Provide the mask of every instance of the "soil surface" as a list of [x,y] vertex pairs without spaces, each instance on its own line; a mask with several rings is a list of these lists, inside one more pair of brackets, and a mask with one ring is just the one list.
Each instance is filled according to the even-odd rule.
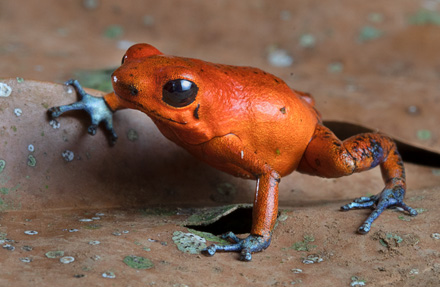
[[[186,227],[197,228],[192,220],[201,208],[252,202],[255,182],[234,178],[197,161],[163,137],[148,117],[136,111],[122,111],[115,114],[115,126],[120,138],[115,147],[110,147],[102,129],[93,138],[87,134],[88,118],[84,113],[73,113],[59,119],[60,128],[54,129],[45,112],[48,107],[73,102],[77,96],[61,85],[67,78],[78,77],[91,88],[108,89],[108,72],[118,66],[126,49],[133,43],[147,42],[167,54],[196,58],[219,63],[259,67],[282,78],[293,88],[311,93],[324,119],[358,123],[431,151],[440,152],[440,56],[440,2],[435,0],[365,1],[231,1],[227,0],[205,1],[55,1],[0,1],[0,81],[13,89],[9,97],[0,98],[0,286],[292,286],[440,286],[440,161],[436,168],[406,163],[408,189],[406,203],[420,211],[418,217],[410,217],[398,210],[387,210],[374,224],[370,233],[362,236],[355,232],[369,213],[369,209],[342,213],[338,208],[356,197],[378,193],[383,187],[379,169],[339,179],[323,179],[295,173],[282,179],[280,187],[280,216],[270,247],[247,263],[238,261],[236,253],[219,253],[212,257],[180,251],[177,246],[193,252],[217,239],[209,237],[208,243],[196,236],[203,235]],[[238,222],[249,229],[249,212],[239,208],[211,232],[218,233]]]

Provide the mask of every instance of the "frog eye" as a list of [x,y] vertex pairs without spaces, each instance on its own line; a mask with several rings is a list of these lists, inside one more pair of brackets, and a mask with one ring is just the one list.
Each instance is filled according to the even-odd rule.
[[125,60],[127,57],[127,56],[125,53],[121,61],[121,65],[124,64]]
[[190,104],[195,100],[198,90],[197,85],[191,81],[183,79],[178,79],[174,80],[171,80],[163,86],[163,93],[162,100],[167,104],[174,107],[184,107]]

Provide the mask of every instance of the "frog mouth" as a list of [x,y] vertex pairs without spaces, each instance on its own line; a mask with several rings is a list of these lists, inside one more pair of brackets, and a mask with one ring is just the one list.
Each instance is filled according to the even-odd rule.
[[149,113],[153,114],[157,117],[171,122],[183,125],[185,125],[188,123],[186,122],[181,122],[174,120],[170,118],[167,118],[161,115],[154,110],[149,110]]
[[138,102],[130,100],[124,99],[126,101],[134,105],[151,117],[152,116],[160,119],[165,120],[182,125],[186,125],[188,123],[186,122],[181,122],[162,116],[161,114],[154,110],[151,110],[142,104]]

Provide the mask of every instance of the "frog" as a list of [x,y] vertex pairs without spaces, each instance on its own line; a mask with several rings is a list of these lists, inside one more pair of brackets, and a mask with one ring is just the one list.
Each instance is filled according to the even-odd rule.
[[269,247],[278,215],[278,194],[281,178],[295,172],[327,178],[336,178],[380,167],[385,187],[376,195],[360,197],[341,207],[342,211],[357,209],[371,209],[371,212],[356,232],[366,234],[371,230],[372,224],[386,209],[398,207],[413,217],[418,212],[404,203],[406,188],[405,170],[402,159],[392,138],[379,132],[363,133],[341,140],[330,129],[326,127],[311,95],[291,88],[281,78],[254,67],[217,64],[197,59],[167,55],[151,45],[142,43],[131,46],[124,54],[121,65],[111,75],[113,91],[100,97],[87,94],[76,79],[65,82],[76,90],[80,101],[71,104],[52,107],[48,111],[51,118],[56,118],[69,111],[83,110],[89,113],[91,120],[88,132],[94,136],[101,122],[107,131],[111,145],[117,141],[117,134],[113,126],[113,114],[120,109],[136,109],[148,115],[162,134],[200,160],[222,171],[235,176],[256,181],[252,213],[252,225],[249,235],[241,238],[230,231],[222,236],[231,243],[227,245],[210,245],[202,252],[211,256],[218,251],[239,253],[239,260],[250,261],[253,253],[262,251]]

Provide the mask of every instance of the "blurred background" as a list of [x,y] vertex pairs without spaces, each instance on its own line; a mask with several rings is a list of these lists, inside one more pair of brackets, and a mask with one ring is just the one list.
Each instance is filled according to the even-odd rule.
[[431,129],[439,122],[438,115],[440,81],[440,0],[358,1],[319,1],[315,0],[279,1],[259,0],[249,1],[215,0],[210,1],[186,0],[147,1],[143,0],[74,0],[16,1],[0,0],[0,78],[17,77],[61,83],[72,77],[79,78],[84,85],[102,90],[111,90],[108,74],[119,65],[125,50],[134,43],[145,42],[153,45],[166,54],[198,58],[219,63],[260,67],[284,79],[292,87],[312,93],[316,99],[318,107],[326,119],[342,119],[359,122],[379,128],[386,122],[385,131],[396,131],[400,137],[434,147],[438,140],[438,133]]
[[[48,279],[55,286],[82,286],[98,286],[104,275],[116,274],[115,286],[262,286],[289,286],[304,281],[303,286],[347,286],[356,278],[366,278],[369,286],[438,286],[440,267],[438,247],[440,169],[406,164],[408,189],[407,202],[422,213],[412,221],[402,213],[385,212],[374,226],[374,235],[358,236],[354,232],[368,214],[368,210],[341,214],[337,209],[355,197],[375,194],[383,188],[379,168],[340,179],[323,179],[295,173],[283,179],[280,188],[280,207],[296,210],[280,221],[271,248],[256,256],[250,266],[237,261],[235,255],[219,254],[211,258],[182,255],[171,241],[180,220],[193,211],[188,209],[178,210],[179,219],[171,212],[138,209],[144,206],[202,207],[253,201],[255,182],[241,180],[215,170],[196,160],[163,137],[145,115],[127,110],[116,113],[114,126],[120,136],[116,147],[109,148],[101,129],[94,138],[86,133],[88,118],[79,112],[60,118],[61,129],[52,129],[45,112],[48,107],[71,102],[76,96],[57,85],[34,83],[30,79],[60,83],[77,77],[84,86],[108,92],[111,88],[109,75],[120,63],[126,49],[134,43],[145,42],[153,45],[166,54],[196,58],[218,63],[258,67],[280,77],[292,87],[312,94],[324,119],[359,123],[414,144],[440,151],[440,0],[295,0],[161,0],[0,0],[0,79],[14,87],[12,96],[0,99],[0,240],[0,286],[47,286]],[[324,263],[303,265],[306,253],[296,251],[291,247],[313,234],[317,249],[310,252],[323,255]],[[122,261],[125,256],[134,254],[147,256],[157,265],[146,273],[126,266]],[[76,257],[74,264],[66,265],[46,255],[50,250],[59,250]],[[66,162],[62,154],[68,151],[76,156],[72,162]],[[37,230],[37,236],[25,235],[24,230]],[[103,244],[94,247],[86,242],[98,240]],[[101,221],[85,222],[91,218],[99,214]],[[305,270],[303,274],[296,274],[298,266]]]

